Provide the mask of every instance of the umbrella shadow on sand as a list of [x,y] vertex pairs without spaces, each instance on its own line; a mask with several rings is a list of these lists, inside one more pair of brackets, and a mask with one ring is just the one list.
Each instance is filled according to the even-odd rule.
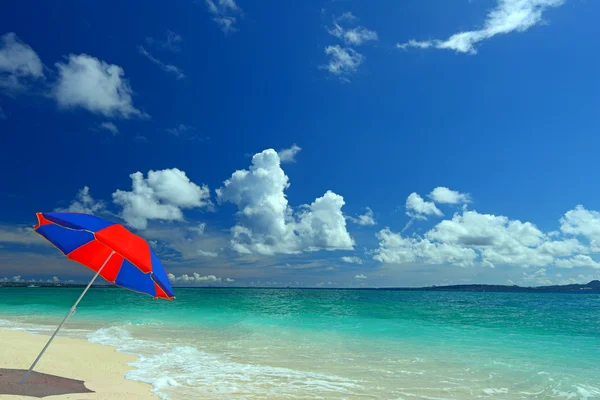
[[15,395],[41,398],[47,396],[82,393],[93,393],[93,391],[85,387],[84,381],[77,380],[33,371],[26,382],[22,384],[18,383],[27,371],[22,369],[6,369],[0,368],[0,395]]

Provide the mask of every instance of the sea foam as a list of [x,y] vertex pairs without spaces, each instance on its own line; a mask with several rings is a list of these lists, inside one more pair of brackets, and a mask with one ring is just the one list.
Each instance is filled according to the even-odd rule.
[[134,368],[127,373],[126,378],[152,384],[154,393],[165,399],[182,399],[200,395],[218,399],[233,396],[237,398],[292,398],[305,397],[311,393],[316,396],[325,394],[341,396],[353,396],[355,389],[360,389],[360,382],[353,380],[331,375],[236,361],[222,355],[217,355],[202,351],[195,347],[162,343],[134,338],[128,329],[131,325],[122,325],[98,330],[88,335],[88,341],[115,347],[120,351],[139,356],[138,360],[130,364]]

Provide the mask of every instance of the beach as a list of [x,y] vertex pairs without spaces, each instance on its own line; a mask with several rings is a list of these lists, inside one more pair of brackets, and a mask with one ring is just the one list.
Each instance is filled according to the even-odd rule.
[[[36,367],[35,371],[84,381],[86,387],[95,393],[82,393],[74,395],[60,395],[50,397],[54,399],[76,399],[80,400],[93,399],[101,400],[124,399],[157,400],[157,396],[151,393],[152,386],[145,383],[125,379],[125,375],[132,367],[126,365],[137,360],[136,356],[116,352],[113,347],[96,344],[79,339],[56,337]],[[28,369],[32,362],[48,340],[49,336],[43,335],[36,335],[22,331],[0,330],[0,342],[2,346],[0,353],[0,368],[21,369]],[[31,399],[31,397],[8,395],[0,395],[0,399]]]
[[[85,381],[89,388],[98,392],[78,395],[72,399],[113,398],[154,398],[154,394],[165,400],[214,399],[433,399],[456,400],[485,399],[552,399],[587,400],[600,399],[600,365],[600,297],[596,294],[483,293],[390,291],[265,289],[178,289],[176,301],[160,302],[123,290],[92,288],[35,369]],[[11,343],[0,356],[0,367],[27,368],[82,290],[77,288],[2,288],[0,299],[0,343]]]

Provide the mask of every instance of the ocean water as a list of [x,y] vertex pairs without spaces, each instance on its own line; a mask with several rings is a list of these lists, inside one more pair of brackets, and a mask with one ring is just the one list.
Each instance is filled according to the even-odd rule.
[[[273,289],[176,289],[177,299],[172,302],[156,300],[123,289],[90,289],[61,334],[117,347],[121,351],[139,356],[127,378],[150,383],[162,399],[600,399],[600,294],[474,293],[446,292]],[[79,295],[82,289],[52,288],[6,288],[0,288],[0,329],[18,329],[36,333],[51,333]]]

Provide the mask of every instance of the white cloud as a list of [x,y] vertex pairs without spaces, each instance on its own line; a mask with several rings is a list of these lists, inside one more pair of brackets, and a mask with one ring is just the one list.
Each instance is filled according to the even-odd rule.
[[7,115],[6,114],[2,108],[1,106],[0,108],[0,120],[2,120],[7,119]]
[[435,203],[444,204],[455,204],[470,203],[470,195],[466,193],[461,193],[457,191],[453,191],[446,187],[437,187],[428,195]]
[[226,282],[230,283],[235,281],[235,279],[230,278],[226,278],[225,281]]
[[355,22],[357,19],[356,15],[355,17],[351,12],[345,12],[339,17],[335,18],[336,21],[341,22]]
[[402,44],[397,44],[398,48],[405,49],[409,47],[427,48],[432,47],[439,49],[450,49],[462,53],[469,53],[474,54],[477,52],[475,45],[480,42],[491,38],[497,35],[515,32],[523,32],[537,24],[543,22],[542,15],[549,7],[557,7],[563,4],[565,0],[498,0],[496,7],[489,12],[486,20],[482,29],[456,33],[446,40],[420,41],[411,40]]
[[43,65],[40,59],[34,50],[28,45],[24,43],[18,38],[14,32],[10,32],[0,36],[0,87],[9,90],[19,90],[24,88],[24,79],[32,78],[33,79],[39,79],[44,77],[43,70]]
[[464,267],[473,265],[477,255],[473,249],[431,241],[427,239],[413,238],[404,238],[399,234],[393,233],[389,228],[385,228],[376,234],[379,241],[379,247],[375,252],[374,259],[383,263],[392,264],[423,263],[421,264],[451,264]]
[[348,81],[347,75],[348,76],[357,71],[358,67],[363,63],[364,59],[363,55],[350,48],[343,48],[338,45],[334,45],[325,47],[325,54],[330,57],[328,64],[324,66],[330,73],[341,78],[343,80]]
[[21,283],[24,282],[24,281],[20,275],[16,275],[18,276],[14,276],[11,278],[3,277],[5,278],[0,278],[0,282],[6,283],[7,282]]
[[353,22],[357,19],[350,13],[346,13],[339,18],[334,18],[334,27],[327,30],[331,35],[343,41],[348,45],[358,46],[368,41],[374,41],[378,40],[378,36],[376,32],[361,26],[350,28],[342,26],[342,23],[347,22]]
[[166,129],[167,132],[175,136],[180,137],[185,135],[191,131],[194,131],[195,129],[194,127],[183,124],[179,124],[179,125],[173,128],[170,128]]
[[579,254],[569,259],[557,259],[554,264],[556,266],[562,268],[587,267],[600,269],[600,262],[595,261],[591,257],[586,255]]
[[0,278],[0,283],[12,282],[11,281],[15,278],[19,278],[20,280],[20,276],[16,276],[12,278],[13,279],[6,277]]
[[540,268],[540,269],[532,273],[523,272],[523,277],[522,281],[525,285],[534,286],[546,286],[554,284],[552,280],[548,277],[547,278],[546,272],[547,272],[545,268]]
[[180,44],[184,39],[178,34],[168,29],[166,33],[166,38],[163,40],[159,40],[149,37],[146,38],[146,42],[150,45],[156,45],[162,49],[171,51],[175,52],[179,52],[181,49]]
[[103,115],[107,117],[116,117],[129,118],[133,116],[144,117],[148,116],[135,108],[132,101],[132,90],[128,82],[124,77],[124,71],[120,66],[106,63],[86,54],[75,55],[70,54],[66,63],[56,63],[59,75],[58,80],[54,89],[54,94],[60,107],[67,108],[82,107],[91,112]]
[[357,216],[356,218],[352,217],[348,217],[349,220],[359,225],[366,226],[376,225],[376,221],[374,219],[374,214],[372,210],[368,207],[366,207],[366,211],[365,214]]
[[224,280],[227,282],[232,282],[235,280],[228,278],[225,279],[211,275],[203,276],[197,273],[194,273],[190,275],[184,274],[177,276],[169,272],[168,277],[171,283],[176,284],[186,284],[190,285],[199,284],[203,284],[220,283]]
[[221,28],[224,33],[236,32],[235,25],[237,21],[237,16],[241,15],[242,11],[234,0],[205,0],[209,11],[213,15],[213,19]]
[[281,163],[285,163],[290,162],[292,163],[296,161],[295,156],[303,149],[295,144],[294,144],[289,148],[280,150],[278,153],[280,160]]
[[232,228],[233,238],[231,243],[234,250],[248,254],[255,253],[267,255],[279,253],[288,254],[320,250],[353,249],[354,242],[346,229],[346,222],[341,210],[344,203],[343,197],[329,191],[309,205],[303,205],[297,213],[289,206],[284,192],[289,186],[288,177],[281,168],[279,155],[271,148],[253,156],[249,170],[238,170],[216,191],[219,202],[228,202],[238,205],[239,224]]
[[414,192],[408,196],[405,205],[407,210],[407,215],[419,219],[425,219],[428,215],[443,216],[443,214],[436,206],[433,202],[428,202],[424,200],[421,196]]
[[188,228],[188,230],[199,235],[203,235],[205,232],[206,227],[206,223],[200,223],[196,226]]
[[364,280],[368,278],[363,274],[359,274],[355,276],[355,279],[360,280]]
[[171,64],[166,64],[160,60],[156,58],[151,54],[142,46],[137,47],[139,53],[144,56],[153,63],[159,67],[164,71],[175,75],[176,79],[181,79],[186,77],[181,70],[181,69]]
[[0,243],[16,244],[25,245],[41,245],[48,243],[40,236],[36,234],[32,227],[28,226],[22,226],[0,225]]
[[600,252],[600,212],[588,210],[581,205],[577,205],[574,209],[569,211],[561,218],[560,222],[561,224],[560,229],[563,233],[573,235],[581,235],[588,239],[591,247],[594,252]]
[[130,175],[133,190],[129,192],[118,190],[113,194],[113,201],[123,207],[122,216],[126,223],[137,229],[145,229],[149,220],[181,221],[184,219],[182,209],[193,208],[211,208],[210,193],[208,186],[199,186],[189,180],[184,171],[175,168],[156,171],[149,171],[147,180],[140,171]]
[[[410,263],[423,264],[447,264],[463,266],[481,265],[491,267],[501,266],[544,267],[554,266],[566,268],[581,267],[590,267],[599,268],[600,264],[585,254],[593,250],[576,238],[545,233],[529,222],[523,222],[506,217],[463,210],[462,213],[456,213],[451,219],[443,220],[421,237],[403,237],[387,228],[378,232],[379,246],[373,258],[383,263],[400,264]],[[574,234],[587,239],[592,243],[593,230],[581,229],[580,218],[584,212],[588,215],[595,213],[579,208],[566,213],[561,221],[568,234]]]
[[204,250],[200,249],[197,250],[198,255],[205,257],[214,258],[218,256],[218,253]]
[[118,128],[117,127],[114,123],[110,122],[104,122],[99,125],[99,126],[102,130],[103,129],[110,131],[113,135],[117,135],[119,132]]
[[340,258],[343,262],[357,264],[363,264],[363,260],[361,258],[353,256],[352,257],[348,256],[344,256]]
[[60,208],[55,211],[64,212],[71,212],[93,214],[99,214],[105,211],[105,204],[101,201],[97,201],[91,196],[90,191],[88,186],[84,186],[77,194],[75,198],[71,203],[67,209]]

